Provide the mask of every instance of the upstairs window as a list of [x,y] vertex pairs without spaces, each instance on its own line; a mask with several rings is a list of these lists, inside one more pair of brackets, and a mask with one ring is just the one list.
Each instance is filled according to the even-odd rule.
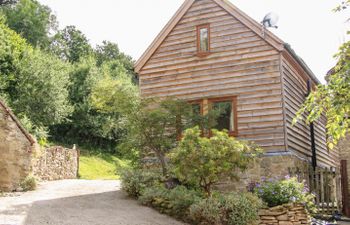
[[201,56],[208,55],[210,51],[210,28],[209,24],[207,24],[203,25],[197,26],[197,49],[198,55],[203,55]]

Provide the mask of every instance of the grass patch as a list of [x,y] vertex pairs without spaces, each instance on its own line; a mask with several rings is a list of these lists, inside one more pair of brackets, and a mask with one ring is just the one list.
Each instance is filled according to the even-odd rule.
[[119,179],[119,175],[118,171],[122,168],[128,166],[128,161],[122,160],[115,156],[107,153],[96,153],[82,152],[80,158],[79,173],[80,179],[94,180],[98,179],[105,180]]
[[[111,153],[105,152],[104,153],[104,149],[96,148],[87,145],[83,146],[78,146],[78,149],[80,149],[79,170],[79,178],[89,180],[112,180],[119,179],[120,170],[130,165],[129,161],[121,159]],[[67,148],[71,148],[74,145],[60,142],[49,142],[47,146],[63,146]]]

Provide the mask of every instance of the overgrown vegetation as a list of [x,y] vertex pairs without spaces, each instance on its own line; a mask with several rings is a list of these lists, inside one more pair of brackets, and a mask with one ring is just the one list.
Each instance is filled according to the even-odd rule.
[[189,220],[190,218],[189,210],[192,205],[198,202],[202,199],[201,193],[197,191],[188,189],[183,186],[178,186],[175,188],[170,190],[165,188],[164,186],[155,186],[146,188],[145,189],[139,199],[140,202],[145,205],[151,206],[157,209],[161,212],[172,216],[179,219]]
[[[251,143],[237,140],[229,136],[227,131],[221,131],[211,130],[212,137],[203,137],[200,129],[197,127],[190,128],[185,131],[181,140],[177,142],[177,135],[173,136],[172,143],[164,153],[164,158],[168,158],[169,153],[171,159],[166,165],[166,175],[164,172],[162,162],[158,162],[158,167],[154,164],[154,169],[150,170],[139,164],[139,169],[134,169],[126,171],[122,177],[122,182],[123,188],[130,196],[138,198],[141,203],[155,208],[161,212],[183,220],[192,224],[240,224],[245,225],[250,224],[258,218],[258,210],[262,205],[261,201],[257,197],[250,193],[239,193],[222,194],[218,192],[213,192],[212,187],[224,177],[229,177],[238,180],[238,172],[245,170],[250,162],[256,157],[260,149]],[[157,173],[151,172],[157,168],[162,169],[163,173]],[[146,130],[154,124],[148,124],[142,128]],[[158,114],[150,114],[151,117],[158,118]],[[159,142],[160,147],[169,143]],[[185,121],[184,127],[188,126]],[[192,124],[188,120],[187,124]]]
[[116,44],[106,41],[95,47],[91,46],[86,36],[74,26],[68,26],[62,30],[58,30],[58,23],[50,8],[34,0],[20,0],[18,1],[1,1],[0,9],[0,97],[5,100],[26,127],[44,146],[48,140],[68,144],[88,145],[92,148],[101,149],[106,152],[116,153],[117,146],[125,135],[125,127],[120,126],[120,113],[107,113],[97,110],[92,104],[91,100],[92,90],[101,83],[113,81],[129,87],[136,97],[137,92],[135,75],[133,71],[133,59],[121,52]]
[[21,187],[23,191],[31,191],[35,190],[37,186],[37,182],[36,178],[32,175],[28,175],[24,180],[20,182],[20,187]]
[[233,179],[237,181],[239,180],[238,172],[246,170],[249,163],[260,153],[260,148],[247,142],[241,141],[229,136],[227,132],[221,132],[216,130],[212,130],[212,136],[209,138],[201,136],[201,130],[197,127],[186,130],[184,134],[183,138],[177,148],[171,153],[171,160],[174,173],[180,181],[186,184],[199,187],[209,196],[211,195],[212,187],[224,177]]
[[247,225],[254,224],[259,218],[258,211],[263,205],[262,201],[256,196],[250,193],[242,193],[232,192],[234,193],[224,194],[217,193],[207,199],[203,199],[200,201],[192,205],[190,209],[190,220],[193,221],[193,224],[209,224],[232,225]]
[[271,179],[267,180],[260,183],[256,183],[252,188],[252,192],[256,193],[269,207],[272,207],[289,203],[300,203],[306,205],[309,212],[315,213],[315,208],[314,202],[315,196],[309,193],[307,186],[303,183],[298,182],[296,178],[288,178],[280,180]]
[[121,172],[122,185],[122,189],[127,192],[129,196],[136,198],[140,197],[146,188],[155,186],[161,184],[162,177],[160,173],[156,171],[151,171],[139,169],[128,168]]

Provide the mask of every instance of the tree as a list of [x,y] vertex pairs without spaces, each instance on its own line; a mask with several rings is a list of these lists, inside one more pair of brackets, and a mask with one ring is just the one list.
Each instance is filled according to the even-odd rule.
[[212,187],[224,177],[238,180],[239,178],[237,171],[239,169],[243,171],[260,151],[260,149],[256,146],[247,142],[237,140],[234,138],[229,136],[226,131],[222,132],[215,130],[212,131],[213,135],[209,138],[201,136],[201,130],[197,127],[186,130],[183,138],[177,148],[172,152],[170,157],[173,166],[173,170],[177,178],[181,181],[188,184],[195,185],[201,188],[210,196],[212,191]]
[[121,114],[120,121],[125,126],[126,132],[121,148],[129,150],[134,149],[138,152],[140,157],[151,156],[155,156],[158,160],[164,176],[168,175],[168,167],[166,157],[167,153],[176,146],[177,139],[180,133],[180,129],[185,126],[181,124],[186,118],[191,110],[190,105],[182,101],[168,99],[164,101],[157,101],[153,99],[145,100],[141,100],[135,90],[135,86],[125,85],[120,80],[108,79],[102,81],[94,90],[92,96],[93,105],[98,109],[105,112],[115,112]]
[[350,47],[350,41],[341,46],[339,53],[335,56],[339,59],[337,65],[334,69],[333,73],[329,75],[328,80],[326,85],[319,85],[316,90],[310,94],[298,112],[294,122],[295,123],[303,118],[303,115],[307,114],[306,119],[307,122],[312,122],[318,119],[323,113],[327,118],[327,126],[326,126],[329,138],[328,143],[331,149],[340,139],[344,137],[349,130],[350,124]]
[[79,62],[80,59],[91,55],[93,51],[90,45],[88,40],[84,34],[74,26],[68,26],[57,33],[52,39],[50,46],[50,51],[57,55],[62,59],[68,61],[72,63]]
[[350,0],[344,0],[346,1],[342,1],[340,5],[339,5],[333,10],[336,12],[337,12],[347,9],[350,5]]
[[15,0],[0,0],[0,6],[10,5],[15,4],[19,1]]
[[39,134],[43,137],[42,133],[46,130],[45,127],[62,122],[70,114],[72,109],[68,101],[68,92],[67,88],[69,81],[68,73],[70,66],[52,55],[33,48],[27,44],[25,40],[9,28],[4,24],[0,22],[0,95],[5,98],[14,111],[20,118],[24,124],[28,125],[27,128],[35,134]]
[[16,79],[16,74],[18,66],[26,52],[32,51],[31,47],[27,45],[25,40],[12,30],[10,29],[4,24],[0,22],[0,93],[4,99],[5,95],[11,94],[13,90],[13,86]]
[[128,74],[133,77],[133,79],[136,83],[137,77],[136,79],[137,75],[134,71],[134,63],[131,57],[121,52],[120,51],[118,45],[114,43],[107,41],[103,41],[102,45],[98,45],[96,48],[95,53],[98,67],[104,63],[108,62],[112,64],[115,63],[121,64],[127,71]]
[[55,15],[53,15],[51,10],[49,7],[42,5],[36,0],[21,0],[15,5],[8,5],[2,8],[1,9],[1,13],[5,15],[7,24],[10,28],[14,30],[23,37],[30,43],[34,46],[46,47],[49,43],[50,32],[57,29],[57,23]]
[[[125,133],[124,129],[119,120],[121,116],[119,112],[103,110],[99,110],[92,104],[91,96],[97,88],[99,96],[108,96],[116,91],[112,89],[106,89],[110,84],[121,83],[124,88],[130,87],[131,92],[137,93],[136,88],[132,83],[131,78],[127,75],[126,70],[122,65],[116,66],[109,63],[105,63],[98,67],[95,58],[91,56],[83,59],[74,64],[70,74],[69,98],[72,105],[74,105],[74,112],[66,122],[52,128],[53,139],[62,142],[72,142],[78,144],[82,144],[89,145],[96,148],[100,148],[113,153],[116,151],[116,146]],[[129,101],[132,99],[126,96],[124,101]]]
[[11,105],[17,113],[26,115],[35,125],[47,127],[56,124],[63,122],[72,112],[72,108],[68,100],[68,92],[67,88],[69,85],[69,65],[61,61],[56,57],[38,50],[35,50],[23,56],[16,72],[16,78],[10,98],[12,103]]
[[[327,84],[318,86],[316,90],[309,95],[306,100],[297,113],[293,123],[296,123],[306,117],[306,122],[310,123],[315,121],[323,115],[325,115],[327,119],[327,125],[326,125],[328,137],[328,146],[332,149],[337,144],[340,139],[344,138],[349,131],[350,125],[350,41],[345,43],[339,48],[339,52],[335,56],[338,61],[336,66],[332,69],[327,77]],[[337,8],[336,11],[340,11],[349,6],[350,1],[345,1],[342,5]]]

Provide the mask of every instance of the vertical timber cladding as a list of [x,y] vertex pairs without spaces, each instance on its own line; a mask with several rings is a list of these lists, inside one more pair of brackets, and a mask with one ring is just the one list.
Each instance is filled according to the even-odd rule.
[[[293,126],[292,123],[297,111],[304,102],[307,92],[307,79],[300,75],[304,72],[299,70],[296,65],[292,65],[285,54],[283,54],[282,61],[283,79],[284,95],[286,118],[287,140],[288,149],[292,151],[298,155],[311,161],[312,153],[310,131],[310,126],[303,122],[299,122]],[[314,123],[316,149],[317,165],[323,167],[339,167],[339,156],[337,150],[328,150],[326,143],[326,119],[324,116]]]
[[[189,9],[139,72],[140,76],[141,90],[142,97],[176,97],[188,100],[194,100],[230,96],[238,96],[238,137],[254,141],[269,152],[286,151],[285,144],[282,91],[280,68],[280,55],[278,51],[259,36],[222,8],[212,0],[195,1]],[[211,40],[211,53],[206,57],[197,57],[197,38],[196,27],[203,24],[210,24]]]

